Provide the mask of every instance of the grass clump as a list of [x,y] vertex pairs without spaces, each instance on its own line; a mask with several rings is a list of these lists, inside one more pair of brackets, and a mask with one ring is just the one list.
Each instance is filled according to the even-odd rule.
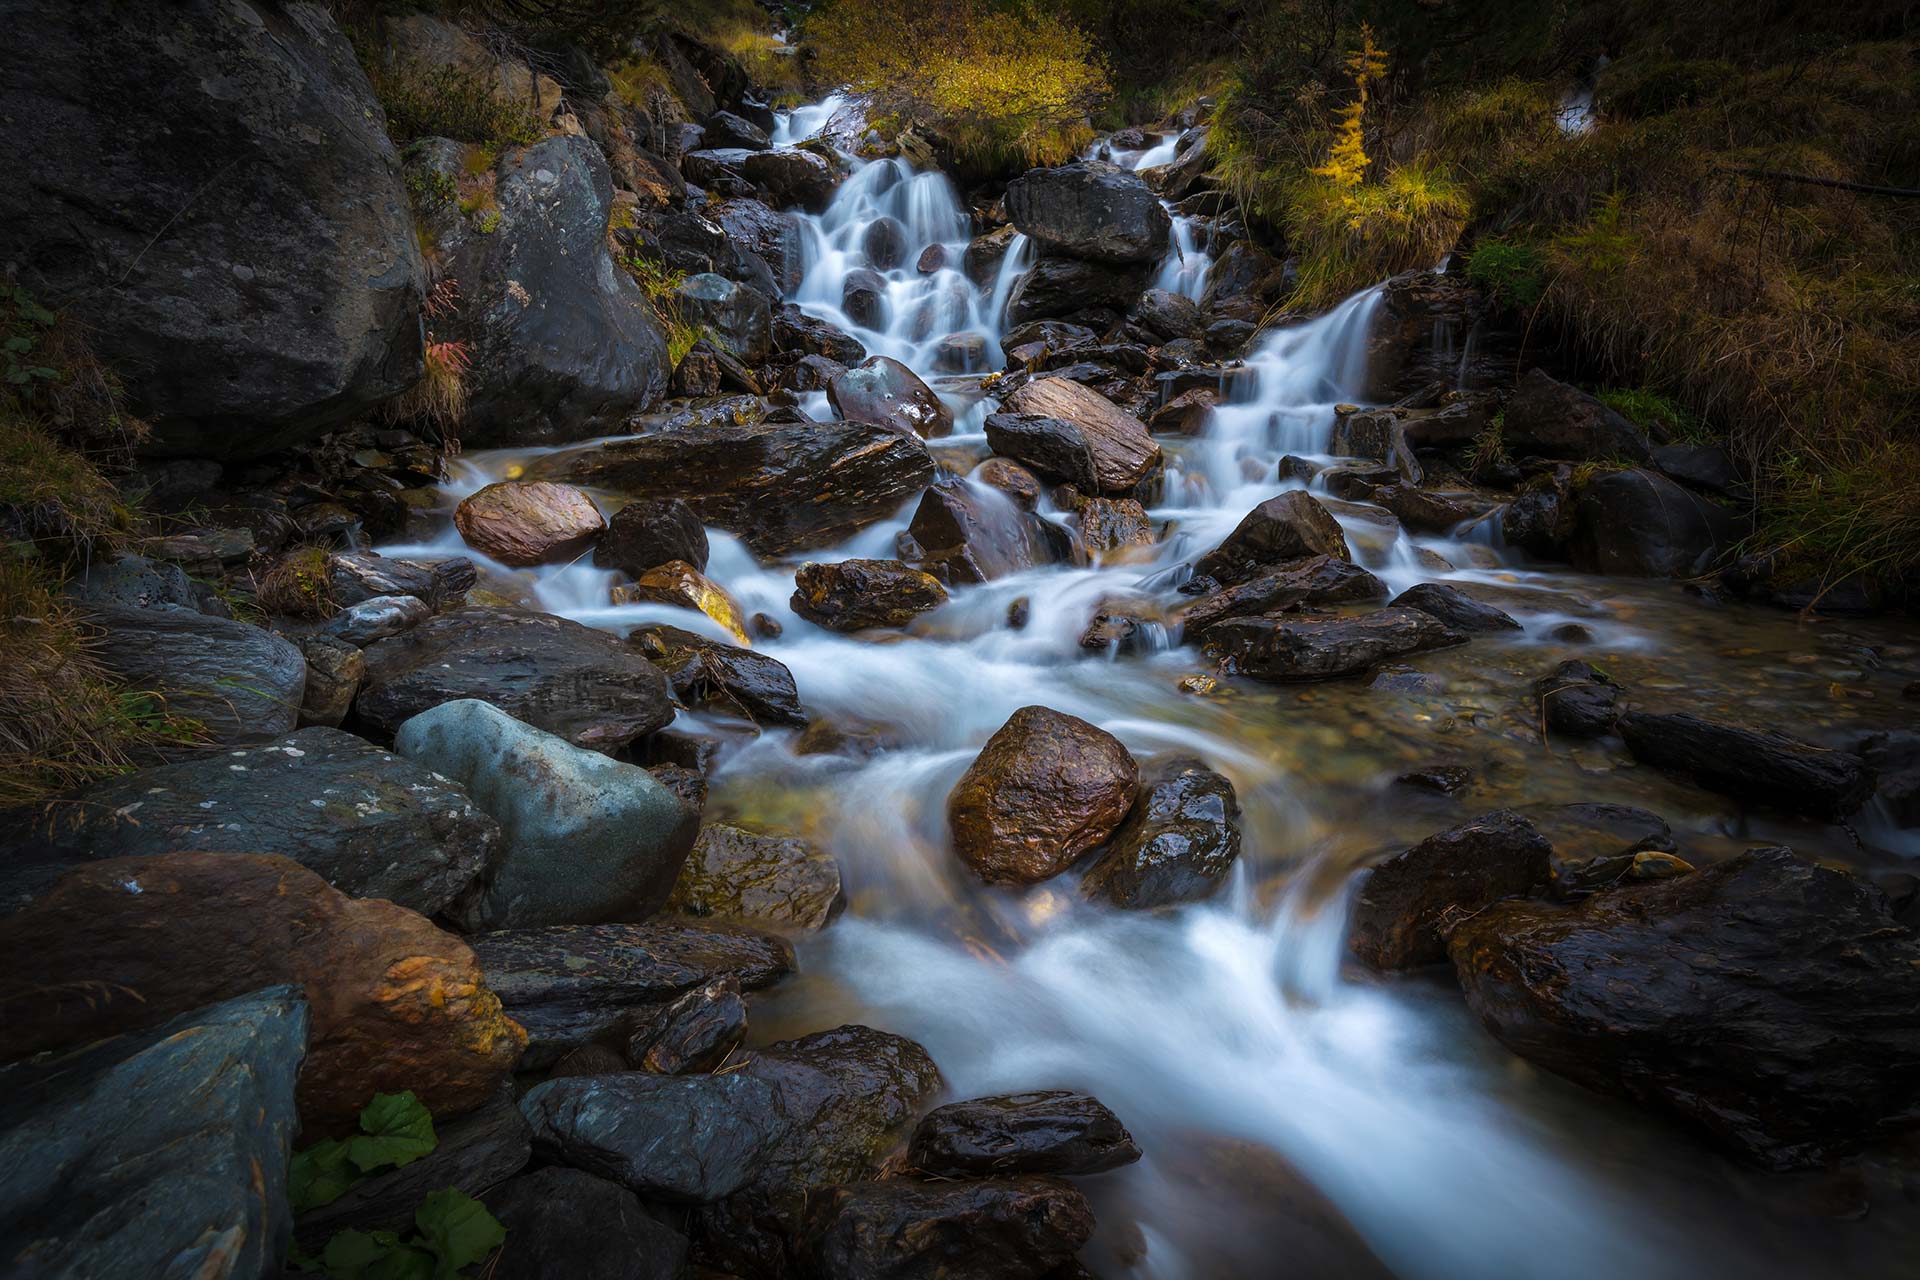
[[679,303],[678,291],[686,278],[686,274],[640,252],[627,252],[618,261],[644,293],[667,342],[670,368],[676,368],[688,352],[704,335],[705,328],[687,319]]
[[493,148],[527,145],[545,134],[545,123],[531,106],[503,96],[486,77],[458,64],[428,65],[405,60],[392,68],[374,66],[368,71],[376,97],[386,114],[389,135],[400,145],[421,137],[443,137]]
[[269,615],[320,620],[332,616],[337,610],[330,574],[332,558],[326,547],[305,546],[284,553],[254,579],[254,596],[258,606]]
[[1437,167],[1417,159],[1394,169],[1381,181],[1345,189],[1319,175],[1308,175],[1293,186],[1286,215],[1288,242],[1298,255],[1299,276],[1291,307],[1326,308],[1359,289],[1398,272],[1435,265],[1455,243],[1465,226],[1472,205],[1464,187]]
[[1656,439],[1664,438],[1699,443],[1707,440],[1711,435],[1702,419],[1681,403],[1649,387],[1629,388],[1606,387],[1596,390],[1596,398],[1625,417],[1650,431]]
[[1539,247],[1523,240],[1491,236],[1477,242],[1467,260],[1466,277],[1496,304],[1518,312],[1529,312],[1541,301],[1546,285],[1547,259]]

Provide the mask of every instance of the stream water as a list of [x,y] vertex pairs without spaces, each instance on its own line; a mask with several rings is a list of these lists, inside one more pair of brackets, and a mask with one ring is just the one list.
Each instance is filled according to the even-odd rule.
[[[777,617],[784,636],[758,643],[791,668],[810,714],[880,730],[894,746],[868,758],[795,755],[791,731],[758,733],[684,712],[679,722],[732,740],[711,780],[709,817],[803,833],[841,860],[851,905],[837,925],[801,947],[801,976],[754,1006],[756,1041],[857,1020],[912,1036],[930,1048],[955,1096],[1040,1087],[1084,1087],[1119,1112],[1147,1154],[1141,1163],[1085,1183],[1101,1224],[1086,1261],[1101,1276],[1192,1277],[1347,1273],[1311,1269],[1315,1189],[1400,1277],[1890,1275],[1915,1257],[1912,1213],[1832,1211],[1831,1187],[1748,1175],[1660,1122],[1525,1067],[1477,1029],[1448,976],[1379,982],[1342,967],[1348,874],[1366,858],[1500,805],[1604,800],[1643,805],[1670,820],[1683,856],[1704,860],[1772,841],[1873,868],[1904,865],[1898,841],[1758,816],[1596,747],[1541,747],[1523,708],[1525,685],[1565,656],[1590,657],[1636,693],[1815,736],[1826,727],[1893,725],[1916,659],[1869,626],[1806,625],[1785,614],[1698,602],[1675,584],[1592,578],[1519,561],[1483,524],[1452,536],[1412,539],[1360,508],[1341,514],[1358,558],[1398,590],[1421,580],[1459,578],[1498,587],[1526,630],[1418,659],[1429,679],[1409,692],[1352,683],[1278,687],[1226,681],[1217,697],[1186,696],[1175,685],[1203,665],[1191,649],[1108,660],[1077,645],[1096,600],[1116,593],[1172,605],[1180,566],[1269,496],[1281,455],[1325,455],[1335,403],[1357,399],[1373,291],[1310,322],[1265,335],[1205,437],[1171,440],[1158,544],[966,588],[891,644],[833,634],[788,608],[797,561],[890,555],[912,506],[836,548],[765,566],[716,529],[709,571],[747,610]],[[1230,775],[1243,804],[1244,853],[1234,880],[1212,903],[1132,916],[1082,900],[1069,877],[1024,891],[982,887],[949,851],[943,800],[982,742],[1018,707],[1039,702],[1114,732],[1139,757],[1177,749]],[[945,463],[985,455],[979,378],[935,375],[933,346],[954,329],[982,334],[995,369],[1006,297],[1028,256],[1019,245],[994,283],[977,290],[955,269],[916,274],[919,251],[938,242],[957,265],[971,227],[948,180],[885,160],[859,163],[826,213],[802,219],[807,267],[793,299],[918,371],[954,403],[957,428],[936,450]],[[490,588],[615,631],[657,619],[722,635],[686,610],[608,604],[615,574],[580,563],[519,573],[484,561]],[[896,217],[910,240],[878,330],[850,323],[838,301],[868,223]],[[1467,797],[1448,799],[1392,784],[1408,768],[1441,761],[1472,763],[1478,779]],[[444,505],[521,468],[531,450],[458,457]],[[779,142],[823,129],[845,105],[831,101],[782,117]],[[1188,227],[1174,277],[1191,297],[1204,288],[1205,260]],[[396,555],[470,554],[448,523],[428,541],[382,549]],[[1008,629],[1008,604],[1031,602],[1028,626]],[[1574,621],[1593,637],[1579,645],[1551,634]],[[1122,163],[1171,159],[1168,140]],[[802,406],[828,417],[823,395]]]

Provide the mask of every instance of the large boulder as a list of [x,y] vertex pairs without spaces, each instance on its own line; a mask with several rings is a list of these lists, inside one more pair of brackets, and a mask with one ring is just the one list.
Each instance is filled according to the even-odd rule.
[[421,306],[426,284],[398,159],[365,75],[324,4],[237,6],[206,1],[118,10],[90,3],[13,0],[6,8],[8,28],[34,35],[0,47],[0,116],[9,122],[13,171],[34,178],[0,184],[0,255],[40,304],[65,309],[127,386],[134,412],[156,424],[155,450],[201,457],[258,457],[345,420],[412,386],[422,371]]
[[598,148],[585,136],[559,135],[502,155],[494,171],[499,224],[489,233],[460,237],[448,270],[462,285],[457,329],[470,348],[469,398],[461,433],[467,444],[555,443],[610,432],[661,398],[670,374],[666,344],[643,291],[609,256],[606,233],[613,206],[611,176]]
[[1386,599],[1387,585],[1371,573],[1345,559],[1327,555],[1318,555],[1282,564],[1245,581],[1205,596],[1187,609],[1181,618],[1185,640],[1201,641],[1212,626],[1225,619],[1278,613],[1304,606],[1318,606]]
[[1018,325],[1050,318],[1087,316],[1087,324],[1095,323],[1093,313],[1102,309],[1116,318],[1133,304],[1147,281],[1147,266],[1123,266],[1068,257],[1042,256],[1017,279],[1007,302],[1007,324]]
[[1521,625],[1503,610],[1474,598],[1456,588],[1440,583],[1421,583],[1394,597],[1390,603],[1393,607],[1407,607],[1429,614],[1455,630],[1465,633],[1492,633],[1521,629]]
[[1143,775],[1138,795],[1129,814],[1081,882],[1086,894],[1124,908],[1142,909],[1207,898],[1225,881],[1240,853],[1239,807],[1232,781],[1195,759],[1179,758],[1154,763]]
[[0,869],[0,912],[20,908],[78,863],[99,859],[162,854],[180,850],[281,855],[300,863],[350,896],[384,898],[427,916],[438,913],[469,885],[502,842],[499,827],[461,788],[358,737],[330,728],[307,728],[266,745],[152,768],[87,785],[51,798],[21,826]]
[[812,1196],[807,1205],[805,1236],[810,1274],[825,1280],[858,1280],[882,1276],[936,1276],[944,1280],[1030,1280],[1071,1273],[1073,1256],[1092,1236],[1095,1218],[1084,1196],[1069,1183],[1054,1177],[1025,1176],[956,1183],[925,1183],[897,1178],[831,1187]]
[[651,1217],[635,1194],[618,1184],[579,1170],[556,1166],[544,1168],[507,1182],[486,1195],[487,1208],[507,1230],[506,1240],[485,1269],[491,1280],[547,1280],[563,1276],[570,1280],[681,1280],[685,1273],[689,1241],[678,1232]]
[[1044,476],[1075,484],[1091,492],[1126,493],[1155,472],[1161,464],[1161,450],[1142,423],[1097,392],[1063,378],[1039,378],[1024,384],[1005,399],[1006,416],[987,426],[989,444],[995,451],[1018,460]]
[[935,468],[924,444],[912,435],[875,424],[851,421],[724,421],[677,427],[543,459],[531,469],[539,474],[604,488],[632,498],[681,498],[703,521],[741,537],[756,554],[772,557],[794,550],[830,545],[895,511],[929,482]]
[[623,506],[608,520],[605,534],[594,549],[593,562],[600,567],[617,569],[635,579],[649,570],[673,561],[681,561],[704,573],[711,552],[703,523],[684,502],[673,498],[636,500]]
[[669,901],[668,909],[694,917],[719,917],[810,933],[824,929],[846,905],[839,865],[832,856],[798,837],[764,834],[716,822],[701,829]]
[[155,1275],[239,1278],[279,1274],[291,1225],[286,1196],[288,1158],[298,1123],[294,1109],[295,1080],[307,1042],[308,1012],[296,989],[275,985],[174,1017],[143,1033],[109,1039],[76,1053],[0,1069],[0,1267],[13,1276],[125,1277]]
[[764,361],[772,350],[771,323],[772,301],[752,285],[737,283],[713,272],[694,275],[681,282],[673,297],[686,322],[701,327],[738,359],[754,366]]
[[1349,950],[1374,969],[1397,970],[1446,960],[1447,939],[1459,921],[1501,899],[1524,894],[1548,881],[1554,849],[1526,817],[1503,809],[1434,835],[1372,868],[1355,898],[1348,935]]
[[1692,492],[1654,471],[1636,468],[1598,475],[1579,488],[1573,507],[1569,556],[1575,567],[1588,572],[1641,577],[1693,577],[1706,573],[1728,554],[1738,537],[1734,512],[1722,504]]
[[729,242],[754,254],[767,264],[780,294],[789,293],[798,287],[805,266],[799,224],[791,214],[777,212],[758,200],[735,199],[708,206],[706,213],[725,232]]
[[947,812],[956,852],[978,876],[991,883],[1032,884],[1057,876],[1082,854],[1103,844],[1119,827],[1134,802],[1139,767],[1118,739],[1084,720],[1040,706],[1021,707],[992,735],[948,796]]
[[1008,184],[1004,203],[1010,222],[1043,247],[1078,258],[1122,264],[1158,261],[1169,245],[1171,220],[1160,200],[1135,173],[1098,161],[1083,161],[1053,168],[1034,168]]
[[98,660],[128,688],[160,697],[169,713],[198,727],[193,741],[169,753],[186,754],[196,747],[235,747],[262,744],[295,729],[305,692],[306,661],[298,646],[259,626],[185,610],[108,607],[89,610],[82,621],[86,631],[99,635]]
[[641,924],[614,924],[507,930],[477,936],[471,940],[488,982],[531,1039],[525,1061],[530,1068],[549,1064],[565,1053],[610,1032],[632,1012],[669,1004],[685,993],[730,975],[746,991],[767,987],[793,971],[792,946],[777,937],[732,925],[667,919]]
[[671,723],[674,715],[664,675],[616,637],[563,618],[515,609],[470,607],[443,614],[406,634],[378,642],[367,650],[367,676],[354,708],[368,727],[390,737],[408,719],[444,702],[477,697],[528,723],[579,745],[609,752]]
[[1618,728],[1636,759],[1655,767],[1690,777],[1703,786],[1757,805],[1833,820],[1843,819],[1861,806],[1874,791],[1874,774],[1858,756],[1809,744],[1778,732],[1754,730],[1685,713],[1633,712],[1619,717]]
[[1353,559],[1340,524],[1323,504],[1301,490],[1291,490],[1263,502],[1249,513],[1221,543],[1195,561],[1194,572],[1228,586],[1244,582],[1266,567],[1320,555],[1347,561]]
[[766,193],[776,208],[798,207],[812,213],[822,212],[831,201],[840,176],[832,164],[809,151],[786,148],[749,152],[740,166],[745,178]]
[[1115,1169],[1140,1159],[1141,1151],[1116,1115],[1092,1096],[1062,1089],[983,1097],[946,1104],[931,1111],[916,1125],[907,1154],[907,1166],[927,1175],[950,1178],[988,1177],[1012,1173],[1089,1175]]
[[1501,438],[1508,452],[1520,457],[1529,454],[1573,461],[1625,461],[1642,464],[1651,458],[1651,447],[1645,432],[1625,417],[1585,392],[1556,380],[1537,367],[1524,376],[1504,409]]
[[1469,1005],[1493,1034],[1521,1057],[1593,1089],[1642,1101],[1677,1116],[1734,1153],[1775,1169],[1812,1165],[1873,1135],[1920,1124],[1920,1042],[1906,1013],[1920,1004],[1920,938],[1895,922],[1883,892],[1859,878],[1777,848],[1751,850],[1732,860],[1673,879],[1596,894],[1573,908],[1528,902],[1499,902],[1460,923],[1449,947]]
[[1465,642],[1468,638],[1425,612],[1404,608],[1386,608],[1362,615],[1322,620],[1289,620],[1284,617],[1235,617],[1218,622],[1207,631],[1204,650],[1228,673],[1276,683],[1361,676],[1383,661]]
[[591,498],[573,486],[544,481],[501,481],[484,487],[460,501],[454,516],[455,526],[468,545],[499,562],[516,568],[572,560],[598,541],[607,525]]
[[400,756],[466,787],[477,805],[499,821],[503,838],[453,915],[468,930],[588,923],[649,916],[663,905],[681,871],[697,830],[697,816],[644,769],[578,746],[524,723],[483,700],[463,699],[443,703],[406,721],[396,734],[395,749]]
[[848,368],[862,361],[868,353],[861,342],[829,322],[818,318],[804,311],[796,304],[789,302],[781,305],[773,319],[773,335],[776,350],[784,353],[818,355]]
[[987,582],[1040,565],[1070,562],[1082,558],[1071,533],[1062,526],[1023,508],[999,491],[969,479],[942,480],[924,492],[903,540],[918,549],[915,557],[930,572],[946,582],[957,584]]
[[629,635],[628,642],[667,675],[675,694],[685,706],[738,715],[763,726],[803,727],[808,723],[792,674],[784,664],[767,654],[722,643],[664,623],[638,628]]
[[922,380],[902,363],[885,356],[871,356],[859,365],[835,376],[827,386],[828,397],[835,410],[844,418],[887,425],[930,438],[946,435],[953,426],[953,413]]
[[856,559],[827,563],[801,564],[795,575],[796,589],[789,603],[796,614],[832,631],[857,631],[875,627],[898,627],[948,601],[948,592],[935,576],[897,561]]
[[[46,896],[0,923],[0,974],[8,1015],[0,1027],[0,1061],[152,1026],[178,1013],[278,982],[304,983],[312,1017],[307,1056],[300,1070],[298,1101],[303,1125],[320,1136],[350,1129],[375,1092],[413,1091],[436,1117],[452,1117],[486,1103],[519,1057],[527,1036],[502,1010],[467,945],[415,913],[381,899],[349,899],[297,864],[279,857],[208,852],[90,862],[65,876]],[[58,986],[41,981],[49,972],[62,975]]]

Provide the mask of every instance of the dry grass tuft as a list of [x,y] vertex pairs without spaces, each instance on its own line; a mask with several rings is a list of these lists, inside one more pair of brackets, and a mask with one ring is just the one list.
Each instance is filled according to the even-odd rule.
[[325,547],[307,546],[285,552],[268,567],[254,576],[254,596],[258,607],[270,615],[298,618],[319,619],[332,616],[338,608],[331,584],[331,555]]

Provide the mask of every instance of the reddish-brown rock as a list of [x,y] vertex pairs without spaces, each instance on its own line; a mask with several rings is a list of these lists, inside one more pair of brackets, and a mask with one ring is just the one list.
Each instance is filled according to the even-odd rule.
[[570,485],[546,481],[502,481],[485,487],[461,501],[454,515],[455,526],[469,546],[498,561],[516,567],[570,560],[593,545],[603,533],[607,524],[590,498],[582,491]]
[[916,616],[947,602],[947,589],[930,574],[897,561],[856,559],[824,564],[807,562],[795,572],[796,589],[789,603],[797,614],[819,625],[837,631],[855,631],[873,627],[902,627]]
[[1142,423],[1096,391],[1065,378],[1049,377],[1031,381],[1008,396],[1003,404],[1007,414],[1054,421],[1045,431],[1015,431],[998,440],[989,431],[989,443],[996,451],[1013,457],[1039,471],[1107,493],[1125,492],[1153,473],[1161,464],[1161,450]]

